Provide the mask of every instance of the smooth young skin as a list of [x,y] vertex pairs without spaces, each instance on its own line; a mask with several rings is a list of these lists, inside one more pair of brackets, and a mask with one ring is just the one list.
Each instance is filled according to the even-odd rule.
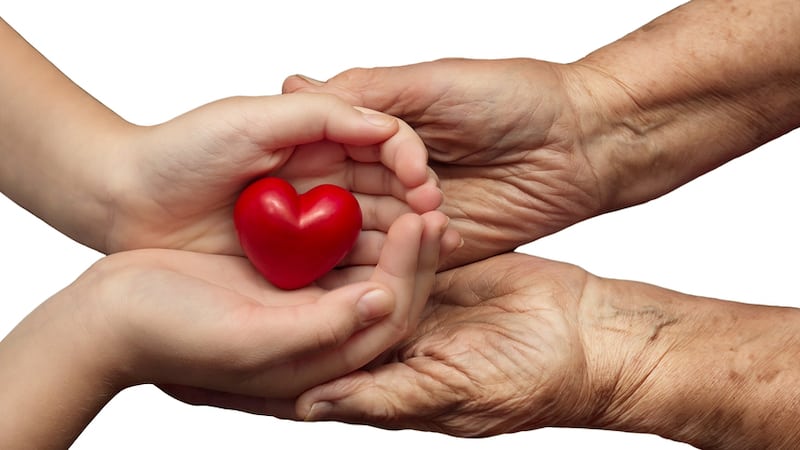
[[410,333],[425,307],[438,265],[440,242],[448,220],[440,212],[402,215],[390,228],[377,266],[369,270],[362,268],[344,269],[322,285],[286,292],[269,285],[244,258],[171,250],[142,250],[120,253],[102,259],[68,287],[41,305],[0,342],[0,382],[4,393],[0,398],[0,409],[13,412],[0,420],[0,448],[67,448],[98,411],[121,389],[143,383],[158,383],[175,392],[223,392],[242,395],[265,395],[272,398],[271,407],[290,411],[295,396],[313,386],[364,366]]
[[429,308],[417,331],[396,350],[395,361],[368,371],[357,372],[301,395],[296,415],[307,420],[338,420],[394,428],[411,428],[464,436],[487,436],[551,426],[584,427],[652,433],[707,449],[794,448],[800,440],[800,362],[800,310],[744,304],[691,296],[641,283],[598,278],[574,266],[518,254],[507,254],[438,275]]
[[292,75],[284,83],[284,92],[321,92],[334,94],[353,104],[383,111],[406,120],[424,140],[446,198],[443,208],[467,244],[444,263],[451,267],[501,253],[590,217],[651,200],[799,126],[800,113],[800,3],[790,0],[695,0],[667,14],[618,41],[568,65],[528,59],[481,61],[450,59],[401,67],[348,70],[323,83]]
[[[205,105],[160,125],[145,127],[128,123],[80,89],[0,19],[0,52],[3,56],[0,78],[0,192],[79,242],[106,253],[141,248],[171,248],[210,253],[242,255],[231,221],[233,205],[239,192],[252,181],[267,174],[285,178],[303,192],[320,183],[333,183],[355,192],[364,212],[364,228],[350,264],[375,264],[388,226],[401,214],[412,211],[422,213],[438,208],[442,199],[435,176],[427,167],[425,146],[409,126],[384,114],[351,106],[332,96],[320,95],[229,98]],[[459,245],[458,236],[449,232],[449,247]]]

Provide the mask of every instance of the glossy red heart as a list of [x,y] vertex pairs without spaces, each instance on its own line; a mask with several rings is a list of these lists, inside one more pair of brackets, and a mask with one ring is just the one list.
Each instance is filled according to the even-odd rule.
[[362,215],[358,203],[351,193],[337,186],[327,184],[318,186],[300,196],[286,180],[271,177],[258,180],[249,186],[240,194],[234,209],[234,222],[241,245],[247,257],[264,277],[276,286],[283,289],[296,289],[307,285],[333,269],[352,248],[359,234],[362,224]]

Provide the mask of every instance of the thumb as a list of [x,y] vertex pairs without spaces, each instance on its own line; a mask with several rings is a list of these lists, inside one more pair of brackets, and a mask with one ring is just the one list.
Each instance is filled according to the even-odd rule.
[[297,417],[310,421],[333,420],[371,425],[392,429],[412,428],[426,430],[436,425],[429,421],[429,413],[434,410],[434,400],[428,385],[432,381],[430,377],[425,377],[404,363],[394,363],[378,367],[373,372],[359,371],[309,390],[298,398],[296,404]]

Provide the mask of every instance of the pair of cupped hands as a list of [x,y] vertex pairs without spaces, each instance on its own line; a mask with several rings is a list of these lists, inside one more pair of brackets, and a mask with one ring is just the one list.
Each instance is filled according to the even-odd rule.
[[[226,99],[203,106],[156,127],[129,127],[100,142],[113,142],[92,168],[99,174],[113,174],[99,196],[108,209],[109,226],[102,236],[88,239],[94,247],[109,254],[42,307],[53,315],[66,308],[87,313],[66,315],[92,338],[79,341],[105,360],[93,369],[115,390],[150,382],[182,401],[297,419],[336,419],[393,428],[406,427],[472,436],[578,422],[577,416],[593,413],[579,406],[587,369],[578,306],[593,277],[578,267],[513,253],[516,247],[613,208],[613,196],[580,143],[581,120],[571,96],[578,80],[563,76],[558,65],[532,60],[484,61],[444,60],[399,68],[350,70],[324,83],[296,76],[286,79],[282,96]],[[342,186],[355,194],[363,213],[363,229],[352,251],[339,266],[312,286],[287,292],[271,286],[242,255],[232,220],[233,205],[244,186],[265,175],[285,178],[301,192],[326,182]]]

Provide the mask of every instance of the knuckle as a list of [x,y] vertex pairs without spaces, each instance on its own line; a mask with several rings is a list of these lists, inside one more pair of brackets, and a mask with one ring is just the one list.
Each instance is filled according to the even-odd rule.
[[315,345],[318,350],[323,350],[331,348],[335,348],[343,344],[349,335],[343,327],[337,327],[334,323],[327,322],[315,333],[316,341]]

